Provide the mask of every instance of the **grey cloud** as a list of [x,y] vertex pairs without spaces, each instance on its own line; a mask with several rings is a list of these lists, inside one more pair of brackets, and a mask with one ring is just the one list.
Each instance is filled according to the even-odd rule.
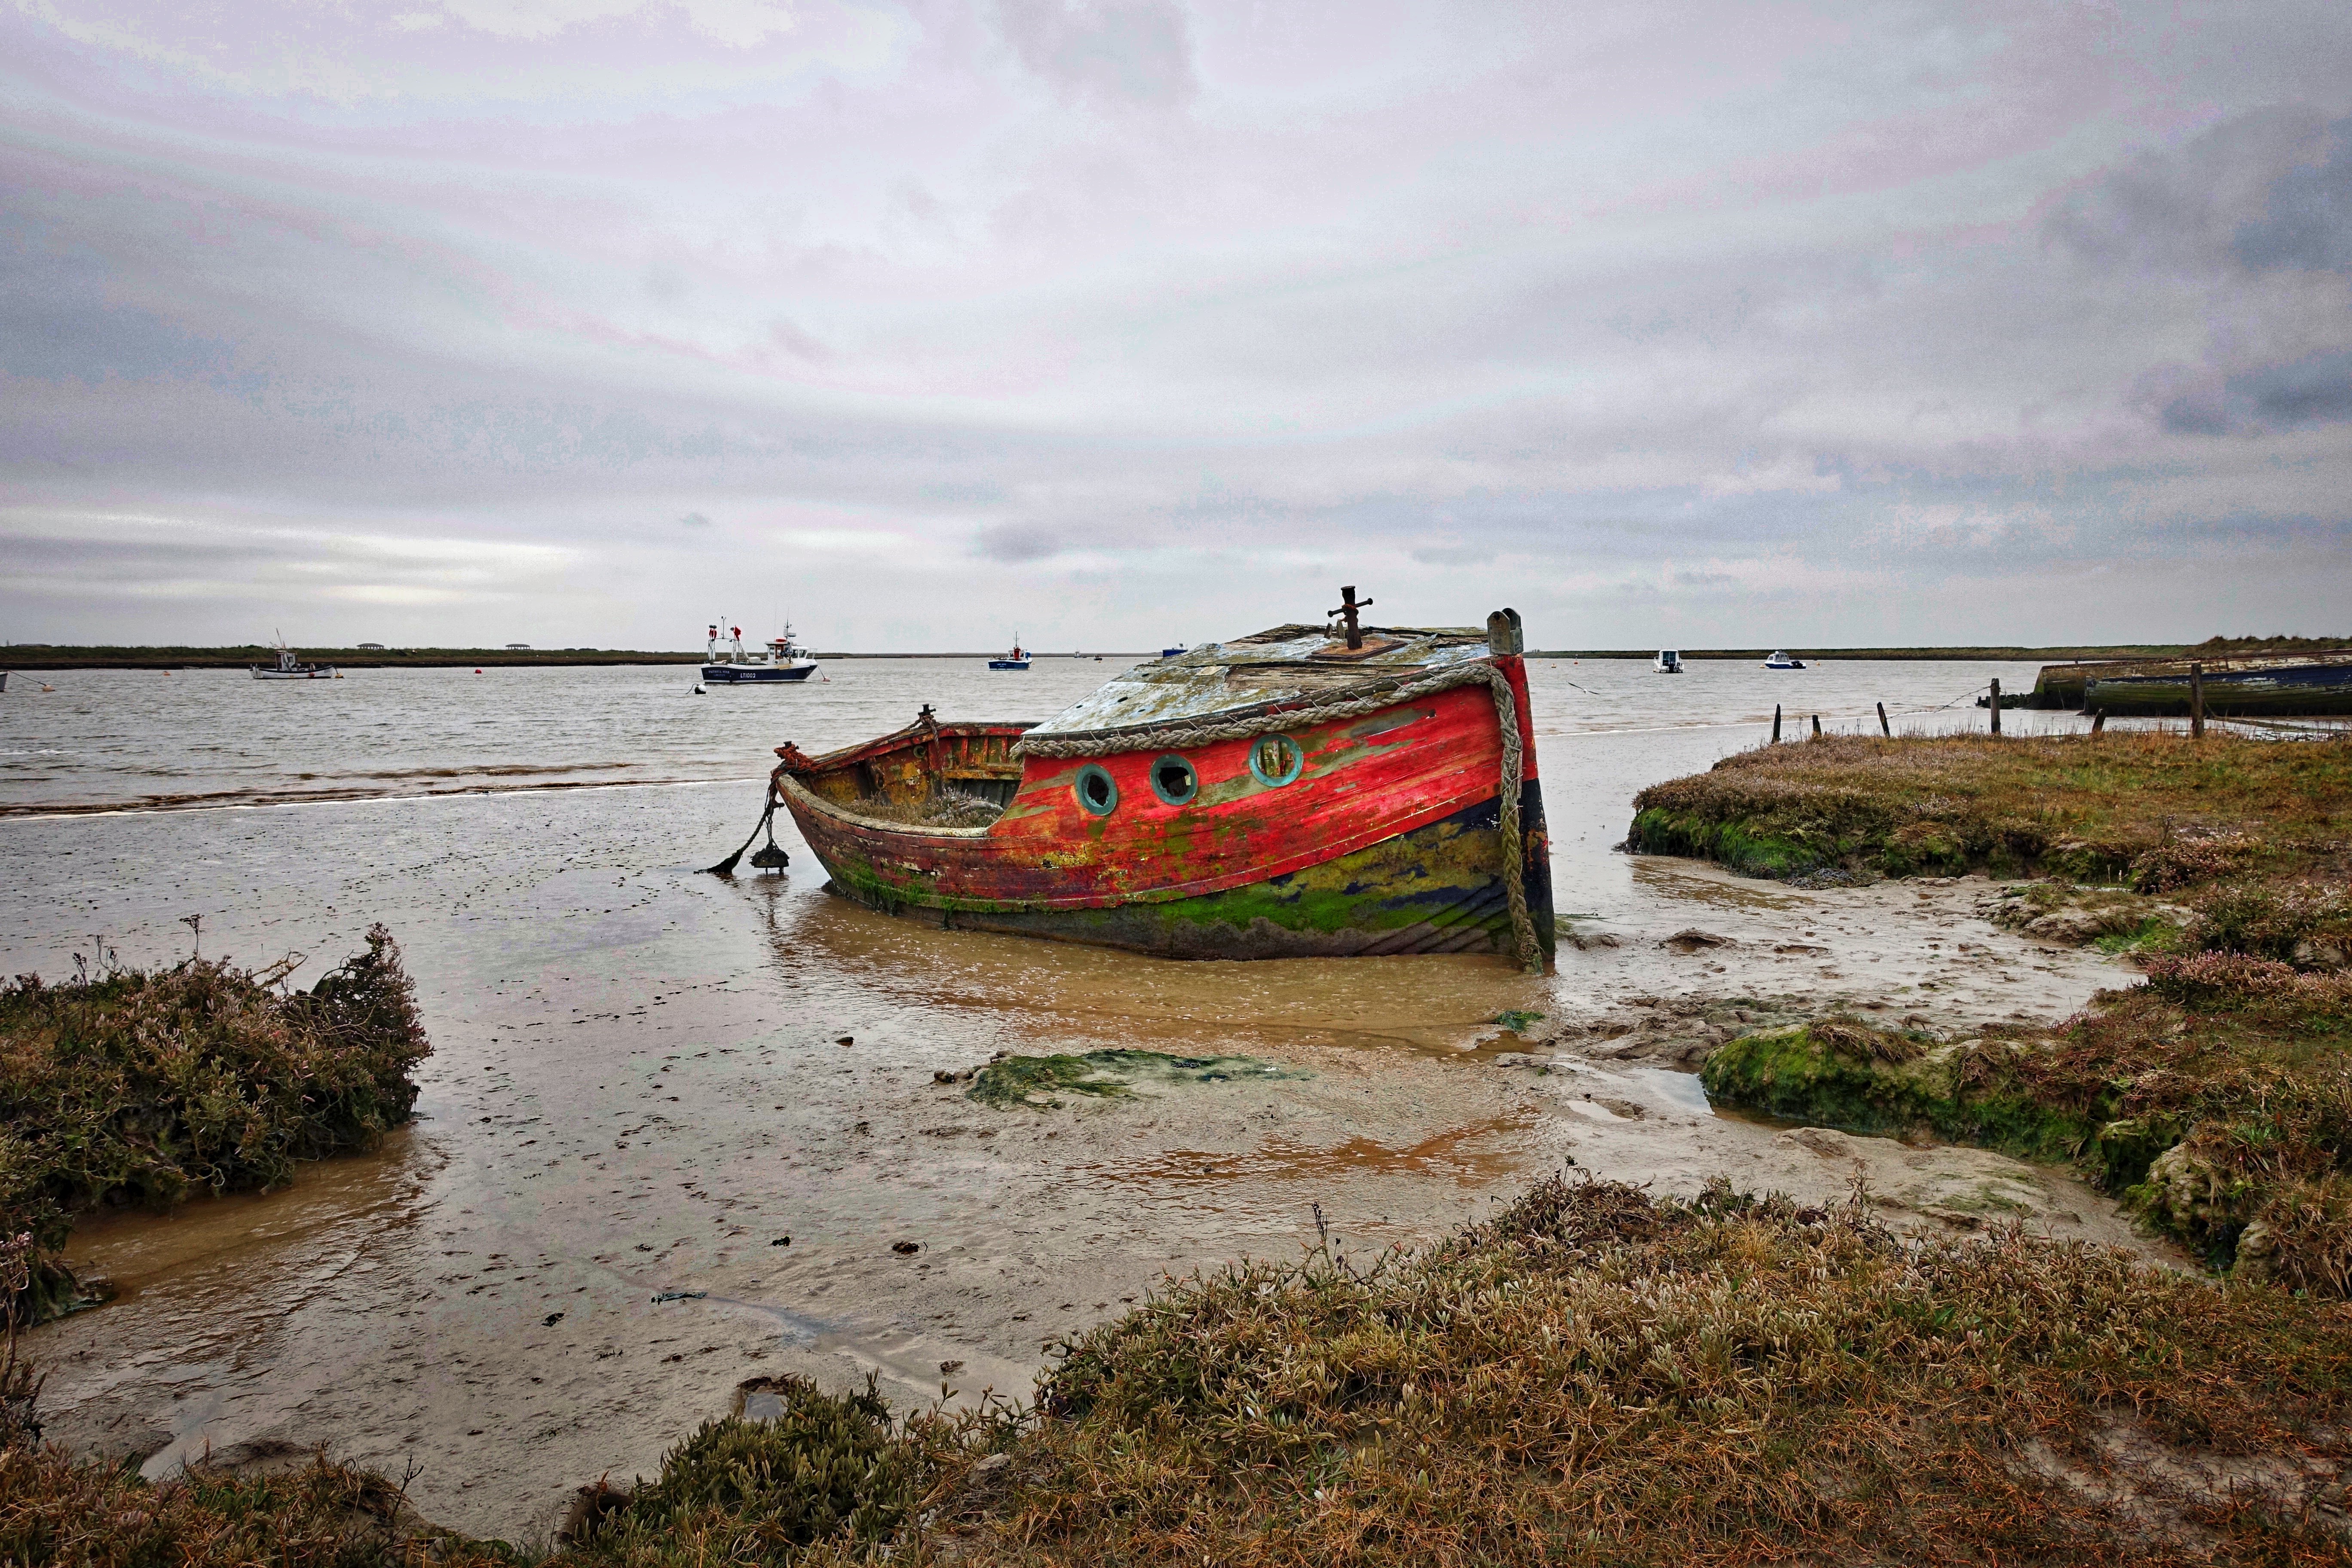
[[2167,365],[2143,378],[2137,401],[2156,412],[2164,429],[2174,434],[2205,437],[2242,436],[2352,420],[2352,352],[2336,351],[2316,353],[2224,376],[2214,371]]
[[2329,193],[2327,150],[2333,139],[2341,158],[2343,121],[2331,126],[2316,110],[2296,106],[2270,107],[2222,122],[2179,149],[2143,153],[2054,207],[2042,228],[2048,241],[2098,266],[2154,273],[2202,274],[2311,244],[2310,221],[2326,219],[2326,208],[2311,198]]
[[1026,67],[1076,96],[1113,103],[1170,108],[1190,100],[1197,90],[1189,24],[1182,9],[1169,0],[1000,0],[999,14],[1003,35]]
[[2352,119],[2338,120],[2329,127],[2330,152],[2326,163],[2291,167],[2270,188],[2265,216],[2239,227],[2232,247],[2239,262],[2252,271],[2284,269],[2352,271]]
[[680,525],[696,528],[709,527],[711,521],[708,516],[698,511],[688,513],[679,519]]
[[975,542],[974,553],[985,559],[1014,564],[1045,560],[1063,553],[1068,547],[1053,531],[1031,525],[1007,524],[985,529]]
[[2270,428],[2290,428],[2305,425],[2352,419],[2352,353],[2339,352],[2311,355],[2293,363],[2271,366],[2231,378],[2227,391],[2231,403],[2243,405],[2252,420]]

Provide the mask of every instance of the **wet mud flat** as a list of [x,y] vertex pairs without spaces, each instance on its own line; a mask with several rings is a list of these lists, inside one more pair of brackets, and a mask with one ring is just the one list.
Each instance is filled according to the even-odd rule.
[[[8,854],[44,864],[43,893],[0,902],[12,966],[58,968],[45,933],[86,923],[128,951],[169,951],[180,912],[206,910],[206,937],[249,959],[296,945],[322,953],[379,918],[403,939],[434,1043],[417,1124],[372,1156],[305,1167],[287,1190],[86,1226],[72,1259],[121,1283],[121,1300],[39,1331],[55,1437],[165,1472],[190,1458],[312,1447],[413,1479],[409,1495],[428,1519],[477,1534],[544,1535],[584,1481],[644,1474],[749,1378],[798,1373],[841,1389],[875,1372],[896,1405],[1027,1393],[1050,1340],[1115,1316],[1167,1274],[1298,1254],[1322,1219],[1351,1254],[1433,1240],[1564,1164],[1687,1194],[1715,1175],[1817,1203],[1848,1192],[1858,1159],[1895,1217],[1944,1231],[2011,1215],[2052,1234],[2137,1244],[2105,1203],[2062,1174],[1979,1152],[1800,1131],[1710,1112],[1690,1069],[1718,1037],[1759,1018],[1874,1007],[1949,1029],[2011,1016],[2061,1017],[2131,972],[2097,953],[2033,942],[1975,915],[1984,882],[1803,889],[1745,881],[1692,862],[1564,854],[1585,897],[1554,974],[1535,981],[1484,958],[1188,964],[898,922],[822,894],[796,842],[791,876],[721,882],[693,872],[739,824],[739,793],[683,787],[14,824]],[[1060,1094],[1061,1106],[977,1102],[965,1078],[995,1059],[1097,1051],[1247,1058],[1280,1075],[1131,1084],[1131,1098]]]

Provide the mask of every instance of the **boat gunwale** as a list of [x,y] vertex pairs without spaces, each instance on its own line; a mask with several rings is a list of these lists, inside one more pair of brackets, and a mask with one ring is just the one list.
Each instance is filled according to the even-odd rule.
[[990,834],[994,824],[965,827],[919,825],[863,816],[817,795],[780,768],[774,778],[779,792],[790,800],[843,822],[869,831],[908,837],[958,840],[985,839]]
[[808,759],[808,766],[794,771],[809,773],[829,773],[866,759],[879,748],[887,749],[892,742],[921,743],[932,739],[972,735],[1009,734],[1016,737],[1035,727],[1035,721],[961,721],[941,722],[931,728],[914,723],[864,742],[853,743]]

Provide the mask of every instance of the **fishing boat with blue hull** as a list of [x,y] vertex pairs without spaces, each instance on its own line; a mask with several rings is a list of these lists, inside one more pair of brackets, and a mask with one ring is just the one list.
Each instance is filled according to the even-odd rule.
[[1021,647],[1017,636],[1008,654],[989,659],[988,668],[992,670],[1025,671],[1031,668],[1032,661],[1030,654]]
[[1194,959],[1493,952],[1538,970],[1555,942],[1549,856],[1517,614],[1501,610],[1485,629],[1289,625],[1131,668],[1044,724],[942,721],[927,710],[908,729],[818,757],[780,746],[768,805],[788,810],[838,893],[878,910],[949,927],[1019,933]]
[[706,682],[720,684],[771,684],[805,681],[818,669],[818,660],[793,644],[792,629],[788,622],[782,636],[769,640],[762,655],[748,654],[743,647],[741,627],[730,626],[731,644],[726,650],[720,647],[719,625],[710,625],[702,677]]

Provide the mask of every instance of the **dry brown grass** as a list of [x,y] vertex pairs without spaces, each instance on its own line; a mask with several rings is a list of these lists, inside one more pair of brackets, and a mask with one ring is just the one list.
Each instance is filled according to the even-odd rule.
[[1739,752],[1702,773],[1650,787],[1636,796],[1633,844],[1643,850],[1708,856],[1756,875],[1790,876],[1832,868],[1905,875],[1989,868],[2004,875],[2039,868],[2086,880],[2134,880],[2145,891],[2164,891],[2234,869],[2261,866],[2274,873],[2339,868],[2352,830],[2352,745],[2137,734],[2059,737],[1828,738]]

